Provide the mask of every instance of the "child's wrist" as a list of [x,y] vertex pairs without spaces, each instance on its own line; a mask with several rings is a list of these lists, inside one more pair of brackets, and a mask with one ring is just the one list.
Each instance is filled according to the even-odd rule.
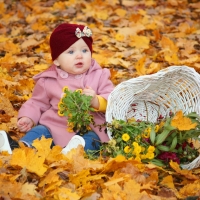
[[92,100],[91,105],[91,106],[96,109],[98,110],[99,108],[99,101],[97,96],[96,94]]

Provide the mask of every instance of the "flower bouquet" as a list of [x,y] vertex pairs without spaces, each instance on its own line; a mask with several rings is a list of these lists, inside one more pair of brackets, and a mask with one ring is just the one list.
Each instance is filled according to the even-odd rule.
[[120,154],[124,156],[128,159],[134,159],[146,163],[153,163],[159,166],[167,166],[171,160],[180,164],[185,164],[189,163],[197,157],[199,156],[198,148],[193,145],[194,139],[199,141],[200,129],[200,125],[199,116],[194,112],[184,115],[182,111],[179,111],[175,113],[170,113],[168,117],[164,118],[161,114],[155,123],[144,121],[135,120],[134,118],[131,118],[126,121],[122,120],[113,120],[112,123],[108,123],[107,127],[111,133],[112,138],[109,142],[102,145],[102,152],[104,156],[108,156],[115,157]]
[[93,119],[93,115],[90,112],[95,110],[90,106],[91,98],[93,97],[82,94],[82,89],[78,89],[74,91],[70,91],[68,87],[64,87],[63,90],[63,95],[58,104],[58,115],[67,117],[67,131],[70,132],[75,132],[79,131],[80,134],[83,134],[87,132],[91,129],[89,125],[94,123]]

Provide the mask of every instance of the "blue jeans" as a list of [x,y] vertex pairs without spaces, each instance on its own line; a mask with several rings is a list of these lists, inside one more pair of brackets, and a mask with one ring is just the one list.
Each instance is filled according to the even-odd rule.
[[[52,138],[52,136],[50,132],[47,127],[46,127],[42,125],[38,125],[34,127],[31,130],[26,133],[26,135],[21,138],[20,141],[24,143],[28,146],[32,147],[32,144],[35,139],[39,139],[43,136],[46,138]],[[89,132],[85,134],[82,136],[85,141],[85,145],[84,149],[87,153],[87,150],[99,150],[100,148],[100,139],[96,133],[92,131],[89,131]],[[51,147],[53,147],[55,145],[52,141],[52,143]],[[76,134],[80,136],[80,134],[78,133]]]

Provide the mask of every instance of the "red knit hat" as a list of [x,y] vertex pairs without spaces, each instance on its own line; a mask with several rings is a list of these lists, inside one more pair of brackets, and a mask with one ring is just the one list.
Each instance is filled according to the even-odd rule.
[[52,60],[54,60],[63,52],[67,49],[73,44],[81,38],[83,39],[89,48],[92,53],[92,44],[93,40],[91,36],[92,36],[92,32],[91,31],[88,27],[83,25],[73,24],[64,23],[55,28],[55,29],[51,35],[50,38],[50,42],[51,54]]

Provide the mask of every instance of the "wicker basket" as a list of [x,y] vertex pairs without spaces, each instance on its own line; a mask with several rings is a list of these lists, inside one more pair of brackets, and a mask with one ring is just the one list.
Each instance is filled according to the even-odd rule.
[[[194,111],[198,114],[200,114],[200,75],[192,68],[185,66],[171,66],[151,75],[146,75],[131,79],[123,82],[116,86],[109,96],[106,114],[106,122],[111,123],[113,119],[119,119],[126,120],[133,117],[140,120],[145,121],[157,122],[158,117],[161,115],[165,117],[168,116],[170,111],[175,112],[181,110],[186,114]],[[188,169],[197,168],[200,164],[200,157],[197,157],[192,163],[182,166],[183,168]],[[110,140],[112,137],[110,131],[108,129],[108,133]]]

